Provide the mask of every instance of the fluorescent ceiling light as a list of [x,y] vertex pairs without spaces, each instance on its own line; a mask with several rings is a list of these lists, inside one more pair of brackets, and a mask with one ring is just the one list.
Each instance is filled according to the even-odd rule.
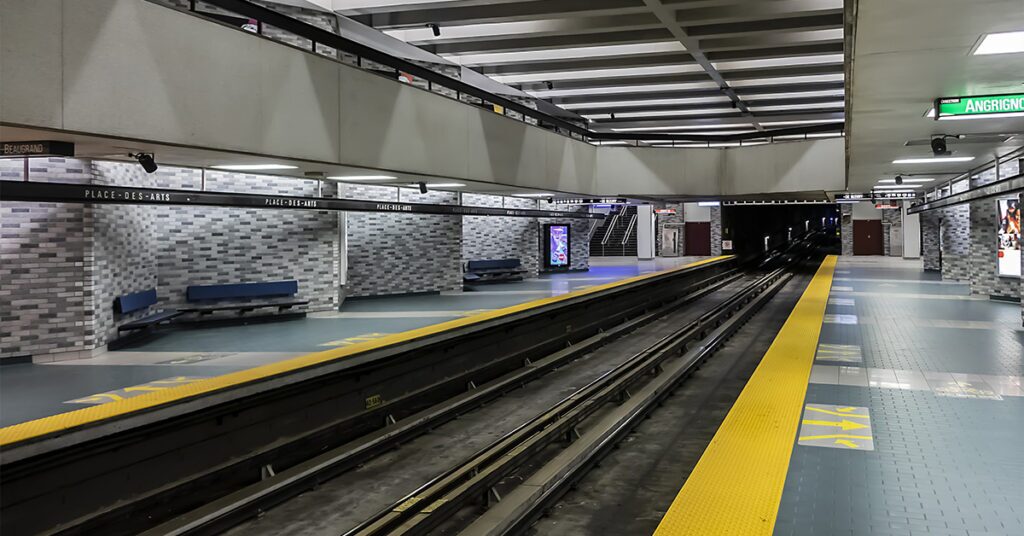
[[590,143],[601,146],[611,146],[632,145],[632,142],[627,141],[623,140],[595,140]]
[[906,185],[877,185],[872,188],[878,190],[906,190],[919,188],[923,187],[920,185]]
[[627,55],[685,51],[685,47],[677,41],[660,42],[561,48],[508,52],[459,55],[443,54],[441,56],[457,64],[464,65],[498,64],[545,60],[564,60]]
[[825,125],[826,124],[841,124],[843,121],[813,120],[792,120],[788,121],[760,122],[761,126],[783,126],[819,124]]
[[[713,115],[732,114],[737,111],[729,107],[724,109],[701,109],[679,110],[669,110],[638,112],[620,112],[615,113],[615,118],[661,117],[670,116],[699,115]],[[611,114],[597,114],[585,116],[589,119],[609,119]]]
[[511,84],[516,84],[536,82],[578,80],[669,74],[677,74],[704,71],[698,64],[682,64],[680,65],[669,65],[642,67],[599,69],[572,71],[562,71],[516,74],[510,75],[489,75],[492,79],[502,83]]
[[558,105],[564,109],[617,108],[641,106],[676,105],[694,104],[718,102],[729,102],[728,97],[722,96],[715,96],[711,97],[702,97],[671,99],[638,100],[626,101],[607,101],[583,103],[568,103]]
[[843,137],[845,133],[839,132],[826,132],[824,133],[817,133],[799,134],[778,136],[774,136],[773,139],[778,140],[798,140],[811,139],[830,138]]
[[723,124],[703,125],[689,125],[667,126],[637,127],[612,128],[611,131],[616,132],[643,132],[666,131],[709,130],[727,128],[740,128],[749,129],[749,131],[753,131],[752,125],[746,124],[735,124],[721,123]]
[[215,169],[237,171],[249,171],[274,170],[297,169],[297,166],[274,164],[246,164],[244,165],[241,164],[237,165],[222,165],[210,166]]
[[[903,183],[924,183],[931,182],[935,180],[934,178],[903,178]],[[880,184],[895,184],[895,178],[888,179],[882,179],[877,182]]]
[[357,175],[355,176],[331,176],[326,178],[333,180],[348,181],[384,181],[397,180],[398,177],[386,175]]
[[555,19],[541,20],[455,25],[442,25],[442,36],[434,36],[433,29],[428,27],[387,30],[382,32],[392,37],[408,42],[428,41],[437,40],[467,39],[483,37],[508,36],[556,31],[564,26],[564,21]]
[[799,84],[821,82],[833,82],[844,81],[844,76],[841,72],[835,74],[815,75],[749,79],[727,80],[729,87],[747,87],[767,85]]
[[815,104],[805,105],[774,105],[751,107],[751,110],[758,112],[769,112],[775,110],[816,110],[824,108],[834,108],[846,106],[845,102],[842,100],[832,100],[825,102],[815,102]]
[[700,201],[702,202],[698,202],[698,206],[707,207],[711,207],[720,206],[720,201]]
[[715,62],[712,64],[717,70],[721,71],[786,66],[837,63],[842,64],[844,61],[844,55],[841,53],[834,54],[807,56],[785,57],[735,61]]
[[758,100],[769,100],[793,98],[828,97],[835,97],[839,98],[844,97],[844,91],[841,89],[836,89],[832,90],[798,91],[791,92],[773,93],[739,94],[740,98],[747,101]]
[[517,193],[512,195],[516,197],[536,197],[540,198],[547,197],[553,197],[554,194],[548,193]]
[[943,163],[967,162],[972,161],[976,158],[974,157],[931,157],[927,158],[907,158],[894,160],[892,164],[920,164]]
[[718,88],[712,80],[707,82],[672,83],[664,84],[653,84],[630,86],[602,87],[528,91],[527,93],[538,98],[547,98],[592,95],[609,94],[641,93],[708,88]]
[[1008,32],[987,34],[983,37],[981,42],[973,54],[976,55],[986,55],[1024,52],[1024,31],[1016,31],[1012,32]]
[[[448,183],[441,182],[443,183],[426,183],[427,188],[455,188],[464,187],[466,184],[452,182]],[[419,187],[419,183],[413,183],[408,186],[413,187]]]

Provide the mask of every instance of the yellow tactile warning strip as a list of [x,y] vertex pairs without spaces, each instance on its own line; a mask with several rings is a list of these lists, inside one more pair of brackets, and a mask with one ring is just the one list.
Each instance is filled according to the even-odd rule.
[[825,259],[723,422],[656,530],[655,536],[756,535],[772,535],[797,431],[836,262],[835,255]]
[[646,274],[553,297],[545,298],[450,321],[387,336],[366,342],[304,355],[281,361],[127,399],[64,413],[0,428],[0,447],[38,437],[68,430],[76,427],[175,402],[201,395],[336,360],[364,352],[432,335],[441,332],[497,318],[652,278],[664,274],[732,258],[732,256],[718,256],[668,270]]

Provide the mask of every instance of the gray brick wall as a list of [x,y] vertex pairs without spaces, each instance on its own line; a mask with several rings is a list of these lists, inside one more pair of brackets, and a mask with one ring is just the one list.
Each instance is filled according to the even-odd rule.
[[711,256],[718,256],[722,255],[722,208],[719,206],[715,206],[710,208],[711,216]]
[[662,239],[664,230],[667,225],[675,225],[680,227],[679,240],[680,256],[685,250],[685,231],[683,225],[685,221],[684,216],[684,203],[666,204],[664,208],[676,209],[676,214],[666,214],[656,215],[656,234],[655,239],[656,247],[656,251],[659,256],[663,254],[663,241]]
[[853,256],[853,209],[852,204],[840,204],[840,209],[841,213],[840,220],[841,220],[840,227],[842,254],[844,256]]
[[[540,228],[536,218],[493,217],[476,216],[463,216],[462,229],[462,261],[492,259],[519,258],[523,268],[527,272],[526,277],[537,277],[540,263]],[[501,208],[536,209],[537,201],[532,199],[480,194],[464,193],[462,197],[462,205]]]
[[[538,223],[542,229],[544,224],[570,224],[570,241],[571,259],[570,268],[574,270],[588,270],[590,253],[589,233],[591,225],[597,224],[600,220],[569,218],[562,219],[538,218]],[[590,207],[582,206],[573,208],[562,205],[551,204],[546,201],[537,201],[538,208],[542,210],[557,210],[569,212],[588,212]]]
[[922,254],[924,269],[936,271],[940,270],[940,255],[939,238],[941,231],[939,223],[940,216],[937,211],[927,211],[920,214],[920,221],[922,236]]
[[[460,216],[419,215],[386,213],[349,213],[346,217],[346,227],[348,267],[345,296],[355,297],[458,290],[462,288],[461,264],[462,252],[462,222]],[[449,204],[458,204],[458,193],[431,191],[424,195],[413,189],[343,183],[340,194],[343,198]]]

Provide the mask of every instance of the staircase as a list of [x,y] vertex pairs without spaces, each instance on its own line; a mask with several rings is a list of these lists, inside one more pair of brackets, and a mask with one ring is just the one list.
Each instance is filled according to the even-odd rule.
[[637,256],[636,223],[637,214],[636,207],[627,205],[619,208],[619,212],[613,212],[597,230],[592,235],[590,246],[590,256]]

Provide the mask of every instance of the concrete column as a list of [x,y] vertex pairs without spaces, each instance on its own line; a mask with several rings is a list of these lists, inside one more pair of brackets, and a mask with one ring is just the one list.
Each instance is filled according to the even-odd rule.
[[638,258],[642,260],[649,260],[655,258],[655,222],[653,210],[653,205],[639,205],[637,208],[637,222],[636,226],[637,240],[637,250]]
[[910,205],[911,201],[903,201],[901,209],[902,213],[903,227],[902,231],[903,239],[903,258],[908,259],[916,259],[921,257],[921,225],[920,214],[908,214],[907,211]]

